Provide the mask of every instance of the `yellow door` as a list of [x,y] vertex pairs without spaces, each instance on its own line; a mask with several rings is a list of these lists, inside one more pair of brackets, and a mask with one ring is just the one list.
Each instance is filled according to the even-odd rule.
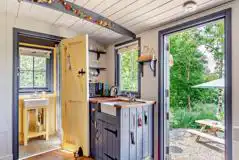
[[61,87],[62,119],[63,137],[63,141],[62,145],[63,149],[71,151],[76,151],[80,147],[82,147],[84,155],[89,155],[89,117],[87,97],[88,83],[88,65],[88,38],[87,34],[82,36],[78,36],[70,39],[65,39],[62,41],[60,46],[61,50]]

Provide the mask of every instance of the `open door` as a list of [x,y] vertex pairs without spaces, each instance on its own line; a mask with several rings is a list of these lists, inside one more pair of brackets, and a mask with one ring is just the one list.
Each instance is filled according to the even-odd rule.
[[62,122],[63,136],[62,145],[63,149],[70,151],[76,151],[80,147],[82,147],[84,155],[89,155],[89,126],[88,95],[88,48],[88,35],[82,35],[72,38],[63,40],[60,45],[61,57],[61,94],[62,116]]
[[164,38],[164,45],[165,43],[164,49],[164,53],[167,53],[164,56],[164,91],[164,115],[165,119],[164,130],[164,138],[165,150],[164,156],[165,154],[165,159],[168,160],[170,159],[169,150],[169,133],[170,129],[169,118],[170,101],[169,96],[170,92],[170,66],[169,62],[170,62],[169,58],[170,54],[170,48],[168,38],[166,35]]

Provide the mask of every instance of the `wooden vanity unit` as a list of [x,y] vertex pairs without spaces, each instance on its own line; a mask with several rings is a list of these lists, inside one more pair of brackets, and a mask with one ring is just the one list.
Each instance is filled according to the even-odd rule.
[[[41,99],[26,99],[24,100],[23,117],[23,129],[24,141],[24,145],[25,147],[28,143],[28,140],[31,138],[39,137],[40,136],[44,136],[47,141],[49,139],[49,135],[48,128],[49,130],[48,111],[48,106],[49,100],[47,99],[43,99],[43,98]],[[37,127],[33,130],[35,131],[29,129],[30,113],[30,111],[34,111],[36,120],[36,122],[35,126],[39,126],[38,130]],[[39,123],[39,118],[42,119],[42,123],[41,120]],[[39,113],[42,116],[40,117],[39,117]],[[42,129],[39,129],[40,128]]]

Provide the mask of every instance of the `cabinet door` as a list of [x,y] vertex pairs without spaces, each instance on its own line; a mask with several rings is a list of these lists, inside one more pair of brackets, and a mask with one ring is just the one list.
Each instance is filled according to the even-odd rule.
[[149,156],[149,109],[148,105],[144,105],[143,108],[143,116],[142,114],[143,118],[143,158],[145,158]]
[[136,144],[137,148],[137,160],[142,160],[143,156],[143,120],[142,111],[142,107],[138,107],[137,110],[137,144],[136,142],[137,146]]
[[130,160],[133,159],[131,160],[135,159],[136,160],[137,158],[137,143],[136,145],[137,141],[137,114],[136,110],[137,112],[136,108],[132,108],[134,107],[130,108],[130,117],[129,115],[130,119]]
[[89,113],[90,111],[89,115],[90,113],[90,154],[94,159],[95,155],[95,133],[96,127],[95,129],[96,124],[95,119],[95,112],[94,110],[97,106],[97,104],[94,104],[90,103],[90,108]]
[[103,160],[103,153],[102,155],[103,151],[103,122],[99,120],[97,120],[96,123],[95,139],[95,145],[96,159],[99,160]]
[[119,160],[117,152],[118,146],[119,148],[118,138],[119,134],[117,129],[116,126],[108,123],[109,124],[106,124],[104,129],[105,131],[105,140],[104,144],[105,142],[104,154],[103,152],[104,156],[104,160]]

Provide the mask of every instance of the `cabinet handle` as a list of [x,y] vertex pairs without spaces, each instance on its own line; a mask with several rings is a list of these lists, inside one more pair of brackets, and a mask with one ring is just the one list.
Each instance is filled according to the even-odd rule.
[[109,155],[105,153],[104,154],[105,156],[112,160],[117,160],[117,158],[114,158]]
[[146,126],[148,123],[148,113],[146,111],[144,114],[144,120]]
[[133,132],[130,133],[131,137],[131,144],[135,144],[135,137]]
[[106,128],[103,128],[107,131],[110,132],[115,135],[116,138],[117,136],[117,130],[114,131],[110,129]]

